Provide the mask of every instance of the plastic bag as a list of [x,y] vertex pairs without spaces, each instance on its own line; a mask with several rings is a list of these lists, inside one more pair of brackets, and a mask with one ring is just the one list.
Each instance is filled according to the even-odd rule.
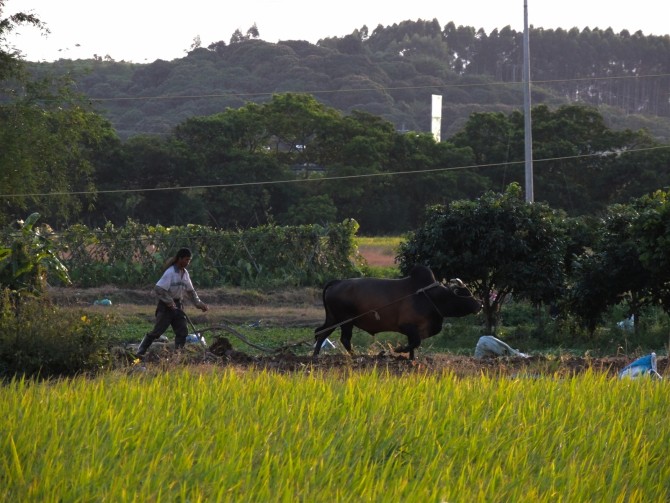
[[204,337],[199,334],[189,334],[186,338],[186,343],[189,344],[201,344],[206,347],[207,345]]
[[479,359],[487,357],[506,356],[516,356],[524,358],[528,358],[528,355],[510,347],[509,345],[493,336],[487,336],[481,336],[476,346],[474,356]]
[[642,376],[650,376],[658,379],[662,379],[662,377],[657,371],[657,359],[656,355],[653,351],[651,354],[639,358],[628,365],[619,373],[619,378],[636,378]]

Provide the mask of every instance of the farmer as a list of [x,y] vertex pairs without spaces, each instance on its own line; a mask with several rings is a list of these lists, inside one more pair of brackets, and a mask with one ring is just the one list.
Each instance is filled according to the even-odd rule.
[[157,339],[171,326],[175,334],[175,350],[184,347],[188,332],[187,321],[182,302],[184,294],[188,294],[195,306],[203,311],[208,311],[208,306],[200,300],[194,288],[186,268],[191,261],[192,253],[188,248],[180,248],[176,255],[167,262],[165,271],[153,289],[159,299],[155,314],[156,318],[153,330],[146,334],[141,342],[137,352],[138,357],[144,356],[152,343]]

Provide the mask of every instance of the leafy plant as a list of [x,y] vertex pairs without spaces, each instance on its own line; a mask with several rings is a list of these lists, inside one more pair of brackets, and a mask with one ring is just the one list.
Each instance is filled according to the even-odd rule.
[[6,244],[0,245],[0,286],[8,289],[19,295],[30,294],[39,296],[44,292],[49,276],[66,284],[70,284],[70,278],[66,268],[56,255],[54,245],[50,237],[50,229],[47,225],[40,227],[35,225],[40,216],[39,213],[32,213],[22,222],[18,222],[19,230],[7,229],[3,240]]

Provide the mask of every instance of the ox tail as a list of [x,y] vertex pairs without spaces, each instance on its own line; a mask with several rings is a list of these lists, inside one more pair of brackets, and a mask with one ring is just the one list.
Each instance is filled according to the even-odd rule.
[[332,313],[326,300],[326,296],[328,289],[339,282],[339,280],[330,280],[324,287],[322,293],[322,300],[325,312],[325,320],[322,326],[315,329],[315,341],[313,357],[317,356],[325,339],[332,333],[335,328],[329,326],[332,322]]
[[329,310],[328,305],[326,301],[326,296],[328,289],[341,281],[342,280],[338,280],[334,279],[336,280],[331,280],[327,282],[323,289],[322,294],[322,302],[326,313],[327,318],[330,313],[329,314]]
[[322,303],[324,308],[325,314],[325,320],[322,326],[318,327],[315,332],[320,333],[327,329],[333,318],[331,310],[329,304],[326,300],[327,290],[341,281],[342,280],[329,280],[324,287],[322,293]]

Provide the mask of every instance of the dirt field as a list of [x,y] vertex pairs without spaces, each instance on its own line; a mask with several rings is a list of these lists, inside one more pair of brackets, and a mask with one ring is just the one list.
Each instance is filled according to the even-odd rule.
[[[210,345],[207,354],[193,344],[185,353],[175,354],[171,348],[172,344],[153,344],[151,353],[141,365],[148,367],[167,368],[180,364],[230,366],[241,369],[261,369],[284,372],[310,373],[329,370],[348,372],[374,369],[398,375],[419,372],[451,372],[460,376],[488,374],[493,376],[530,377],[545,375],[564,376],[582,373],[587,371],[604,372],[613,377],[633,360],[634,356],[617,356],[598,358],[565,355],[560,357],[532,356],[528,358],[494,358],[479,360],[469,356],[446,354],[429,354],[418,351],[416,360],[408,362],[406,354],[395,354],[390,347],[383,347],[371,337],[369,346],[355,348],[358,354],[350,356],[335,350],[324,352],[316,360],[304,355],[305,348],[296,355],[289,351],[279,354],[258,355],[258,351],[233,351],[228,335],[221,334],[221,342]],[[211,306],[206,314],[192,308],[187,310],[197,327],[208,327],[223,323],[244,324],[260,319],[266,324],[278,327],[317,327],[324,321],[319,289],[310,288],[270,292],[246,291],[234,288],[200,290],[199,295]],[[107,308],[93,305],[95,300],[106,298],[112,299],[114,311],[123,315],[147,317],[147,323],[152,322],[154,298],[149,287],[145,290],[126,290],[110,287],[80,290],[70,288],[51,290],[51,298],[57,304],[103,310]],[[658,372],[665,377],[668,372],[668,359],[664,356],[658,356]],[[134,367],[129,353],[119,352],[119,363]],[[234,347],[242,347],[236,342]]]
[[[288,351],[283,353],[263,356],[253,356],[244,352],[233,350],[227,338],[221,338],[211,345],[206,353],[196,345],[188,346],[186,351],[175,354],[170,345],[154,344],[142,364],[148,367],[168,368],[181,365],[212,365],[235,368],[241,370],[262,370],[310,374],[325,371],[338,371],[344,373],[375,370],[396,375],[403,375],[413,373],[452,373],[461,377],[487,375],[493,377],[533,378],[542,376],[559,377],[573,376],[589,371],[606,374],[613,379],[632,359],[628,357],[618,357],[596,358],[569,356],[556,357],[534,356],[527,358],[494,358],[478,359],[468,356],[441,354],[420,355],[413,361],[409,361],[405,355],[396,354],[389,350],[382,350],[375,354],[321,354],[315,361],[309,356],[297,356]],[[668,365],[666,357],[658,357],[658,372],[667,379]]]

